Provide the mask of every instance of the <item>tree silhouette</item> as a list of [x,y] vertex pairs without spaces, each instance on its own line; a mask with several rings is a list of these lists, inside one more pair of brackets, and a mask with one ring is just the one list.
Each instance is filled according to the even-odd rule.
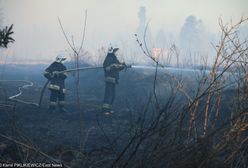
[[13,43],[15,40],[10,36],[15,32],[13,32],[12,28],[13,30],[13,23],[10,27],[6,26],[5,28],[1,29],[0,30],[0,47],[5,47],[6,49],[9,43]]

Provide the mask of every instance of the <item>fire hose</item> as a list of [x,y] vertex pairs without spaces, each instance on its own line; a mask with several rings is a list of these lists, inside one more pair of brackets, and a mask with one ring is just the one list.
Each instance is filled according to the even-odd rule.
[[18,88],[19,93],[18,91],[18,93],[14,95],[9,97],[8,99],[14,101],[21,103],[24,103],[25,104],[38,106],[38,104],[33,102],[24,101],[24,100],[17,99],[17,97],[21,96],[23,92],[23,89],[30,87],[32,87],[34,85],[32,81],[26,80],[0,80],[0,82],[21,82],[28,83]]
[[[104,67],[100,66],[98,67],[86,67],[78,68],[70,69],[62,71],[58,72],[60,73],[63,73],[77,71],[84,70],[95,69],[99,69]],[[41,91],[40,99],[39,100],[38,107],[40,107],[42,102],[45,90],[46,89],[48,84],[49,84],[50,80],[48,79],[44,85]]]
[[[14,95],[9,97],[8,99],[14,101],[25,104],[32,105],[39,107],[41,106],[41,105],[45,90],[46,89],[48,84],[49,84],[50,80],[47,80],[41,91],[41,93],[40,98],[38,103],[30,102],[19,99],[16,99],[23,94],[23,89],[25,89],[34,85],[32,81],[26,80],[0,80],[0,82],[21,82],[28,83],[18,88],[18,93]],[[58,73],[62,73],[78,71],[94,69],[101,69],[104,67],[100,66],[98,67],[86,67],[70,69],[58,72]],[[127,65],[129,66],[125,66],[125,71],[127,68],[131,68],[131,65]]]

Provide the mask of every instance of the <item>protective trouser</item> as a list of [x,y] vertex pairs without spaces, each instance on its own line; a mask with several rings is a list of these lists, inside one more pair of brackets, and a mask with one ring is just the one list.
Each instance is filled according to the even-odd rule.
[[51,90],[50,101],[50,110],[54,110],[56,108],[57,102],[58,100],[58,105],[60,109],[64,109],[63,108],[65,104],[65,92],[64,94],[62,90]]
[[115,83],[107,82],[105,82],[105,91],[104,100],[102,108],[103,113],[104,112],[110,112],[112,108],[112,105],[114,101],[115,97]]

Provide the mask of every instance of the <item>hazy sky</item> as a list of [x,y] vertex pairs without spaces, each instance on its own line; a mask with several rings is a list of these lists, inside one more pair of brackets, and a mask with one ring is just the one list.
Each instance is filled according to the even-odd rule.
[[2,12],[3,22],[2,24],[7,25],[14,24],[14,37],[17,41],[8,48],[4,53],[8,53],[10,56],[24,60],[26,59],[41,60],[53,60],[57,53],[69,47],[68,46],[61,32],[57,19],[58,15],[61,19],[66,32],[75,39],[77,45],[81,39],[82,29],[86,8],[88,14],[85,43],[84,48],[95,53],[98,47],[106,46],[110,43],[127,44],[132,43],[136,40],[133,35],[138,27],[138,18],[137,14],[139,10],[140,6],[146,6],[147,18],[151,20],[150,24],[152,32],[154,34],[160,29],[178,35],[186,17],[192,14],[202,21],[209,31],[218,32],[218,18],[221,17],[226,21],[240,19],[241,16],[248,17],[248,0],[0,0],[0,4]]

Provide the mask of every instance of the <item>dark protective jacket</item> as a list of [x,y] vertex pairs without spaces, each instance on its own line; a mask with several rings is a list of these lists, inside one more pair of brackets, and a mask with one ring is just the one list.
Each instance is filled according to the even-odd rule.
[[61,90],[65,88],[65,82],[64,82],[67,77],[66,73],[61,73],[57,74],[53,72],[58,71],[58,72],[62,71],[65,71],[66,69],[66,68],[62,63],[58,62],[53,62],[45,71],[44,76],[48,79],[50,80],[50,84],[49,88],[52,89],[57,90]]
[[119,61],[115,55],[114,53],[108,53],[104,61],[103,65],[105,78],[106,80],[106,82],[118,83],[119,77],[119,70],[120,72],[123,68],[124,70],[124,65],[121,63]]

